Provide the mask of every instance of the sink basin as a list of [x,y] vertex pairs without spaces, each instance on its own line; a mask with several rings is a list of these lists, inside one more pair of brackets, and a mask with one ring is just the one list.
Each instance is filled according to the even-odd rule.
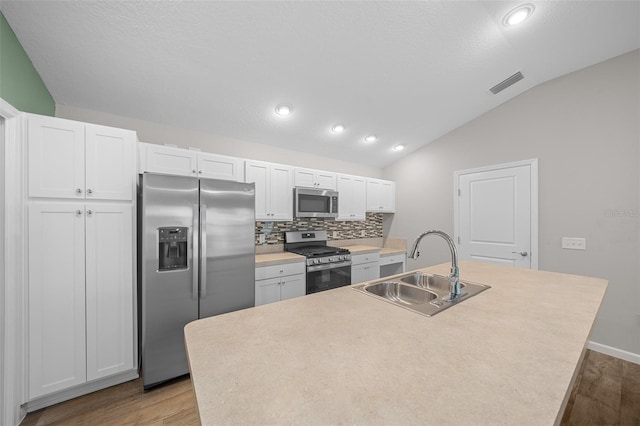
[[449,278],[444,276],[417,272],[402,275],[391,281],[382,281],[355,285],[351,288],[355,291],[369,295],[381,300],[426,316],[433,316],[491,287],[487,285],[460,280],[461,295],[453,300],[449,300]]
[[434,293],[415,286],[404,284],[400,282],[381,282],[379,283],[367,285],[363,287],[364,291],[377,296],[382,297],[390,301],[409,305],[424,304],[439,297]]
[[[402,282],[423,288],[449,292],[450,286],[450,282],[448,277],[433,274],[419,273],[415,273],[400,279]],[[460,285],[461,290],[465,288],[465,283],[461,280]]]

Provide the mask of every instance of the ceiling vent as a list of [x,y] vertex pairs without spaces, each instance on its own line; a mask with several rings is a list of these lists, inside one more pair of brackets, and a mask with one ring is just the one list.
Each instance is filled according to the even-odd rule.
[[519,71],[506,79],[489,89],[494,95],[500,92],[524,78],[523,74]]

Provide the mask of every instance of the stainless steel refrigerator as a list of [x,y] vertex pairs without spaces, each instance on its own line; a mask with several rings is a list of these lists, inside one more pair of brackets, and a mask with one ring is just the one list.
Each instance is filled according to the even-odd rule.
[[139,222],[140,240],[140,259],[141,345],[143,385],[147,388],[188,373],[183,329],[186,324],[198,319],[251,307],[255,305],[255,255],[254,232],[255,223],[254,184],[218,180],[144,173],[141,177]]

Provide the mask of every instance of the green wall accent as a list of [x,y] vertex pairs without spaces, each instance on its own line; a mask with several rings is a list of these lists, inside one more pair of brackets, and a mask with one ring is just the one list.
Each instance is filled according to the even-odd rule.
[[55,116],[55,103],[53,98],[2,13],[0,11],[0,96],[17,109],[21,111],[51,116]]

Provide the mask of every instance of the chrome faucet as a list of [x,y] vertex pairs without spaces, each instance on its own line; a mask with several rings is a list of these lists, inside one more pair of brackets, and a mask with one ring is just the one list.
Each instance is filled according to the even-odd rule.
[[448,300],[452,301],[460,296],[460,287],[459,276],[458,257],[457,250],[453,240],[449,235],[442,231],[436,230],[429,230],[424,232],[417,237],[410,250],[408,257],[412,259],[417,259],[419,255],[418,246],[421,240],[427,235],[437,235],[446,240],[449,246],[452,260],[451,271],[449,276],[450,288],[450,296]]

